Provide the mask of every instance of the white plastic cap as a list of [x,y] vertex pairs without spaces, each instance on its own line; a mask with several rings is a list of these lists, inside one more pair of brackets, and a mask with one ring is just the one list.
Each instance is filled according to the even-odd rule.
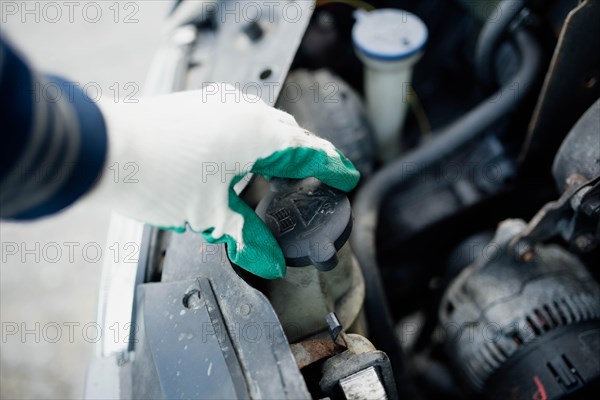
[[420,18],[413,14],[403,10],[393,9],[379,9],[370,12],[360,11],[355,14],[357,21],[354,25],[352,35],[355,48],[361,56],[380,61],[398,61],[405,60],[422,51],[428,39],[428,31],[426,26]]

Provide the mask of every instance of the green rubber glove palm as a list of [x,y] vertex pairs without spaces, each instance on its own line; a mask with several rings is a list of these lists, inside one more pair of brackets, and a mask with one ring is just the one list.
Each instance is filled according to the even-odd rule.
[[282,252],[265,224],[236,194],[253,173],[267,177],[296,178],[314,177],[333,187],[345,191],[353,189],[359,181],[359,172],[332,144],[302,129],[290,115],[270,107],[254,96],[245,95],[226,85],[214,84],[201,91],[192,91],[145,99],[136,104],[100,104],[108,126],[109,142],[108,165],[128,165],[137,173],[128,180],[114,180],[111,174],[104,175],[88,197],[111,206],[120,213],[152,225],[183,231],[188,228],[201,233],[211,243],[227,243],[228,254],[232,262],[261,277],[270,279],[284,277],[286,268]]

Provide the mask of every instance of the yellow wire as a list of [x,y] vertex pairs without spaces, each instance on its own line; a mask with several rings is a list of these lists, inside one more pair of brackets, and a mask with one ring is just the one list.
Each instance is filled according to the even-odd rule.
[[360,0],[317,0],[317,7],[323,6],[329,4],[334,4],[336,3],[341,4],[345,4],[357,8],[364,9],[368,11],[372,11],[376,8],[367,2]]
[[427,115],[425,111],[415,90],[411,87],[408,93],[408,98],[410,107],[414,114],[420,129],[422,135],[425,137],[429,136],[431,132],[431,126]]

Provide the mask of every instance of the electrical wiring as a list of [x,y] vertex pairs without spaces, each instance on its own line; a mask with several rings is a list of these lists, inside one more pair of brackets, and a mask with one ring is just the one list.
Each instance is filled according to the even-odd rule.
[[345,4],[358,9],[363,9],[368,11],[372,11],[376,8],[367,2],[360,0],[317,0],[317,7],[319,7],[331,4]]
[[417,121],[418,126],[421,133],[423,137],[428,137],[431,133],[431,125],[428,117],[423,107],[419,97],[415,90],[411,87],[408,93],[408,99],[409,105]]

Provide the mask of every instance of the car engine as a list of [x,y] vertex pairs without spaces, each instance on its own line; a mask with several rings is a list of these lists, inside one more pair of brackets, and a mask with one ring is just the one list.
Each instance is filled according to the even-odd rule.
[[107,330],[116,323],[127,327],[128,340],[119,344],[103,338],[88,373],[85,398],[422,399],[586,399],[598,396],[600,375],[600,0],[551,0],[293,1],[183,1],[179,1],[168,20],[164,45],[157,53],[145,90],[152,94],[203,88],[210,82],[225,82],[293,115],[301,126],[332,142],[361,172],[361,184],[351,193],[342,193],[314,179],[296,180],[253,177],[240,193],[276,237],[289,266],[285,278],[268,282],[230,263],[225,246],[206,243],[199,234],[167,232],[118,218],[112,221],[109,242],[139,243],[141,251],[136,264],[110,260],[104,265],[98,320]]

